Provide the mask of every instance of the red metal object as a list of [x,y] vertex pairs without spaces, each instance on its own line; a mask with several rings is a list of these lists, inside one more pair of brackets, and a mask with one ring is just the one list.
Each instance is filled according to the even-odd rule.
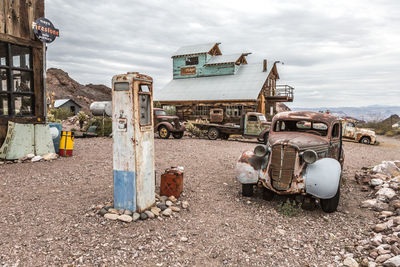
[[161,175],[160,194],[160,195],[164,196],[168,196],[168,197],[173,195],[174,197],[179,198],[183,190],[183,172],[178,169],[179,168],[172,167],[168,169],[167,169],[164,174]]

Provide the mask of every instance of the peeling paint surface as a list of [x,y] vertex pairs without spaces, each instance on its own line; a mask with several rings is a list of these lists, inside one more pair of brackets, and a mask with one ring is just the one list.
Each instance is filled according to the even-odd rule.
[[[134,211],[142,211],[152,206],[155,202],[154,151],[153,111],[152,90],[152,78],[148,76],[137,73],[130,73],[126,74],[113,76],[113,113],[112,117],[113,131],[113,157],[114,179],[114,205],[124,209],[128,209]],[[141,89],[144,85],[149,89],[149,93]]]

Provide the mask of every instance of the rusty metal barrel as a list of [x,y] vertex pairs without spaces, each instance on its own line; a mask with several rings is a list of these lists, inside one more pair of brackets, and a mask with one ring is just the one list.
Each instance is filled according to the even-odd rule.
[[177,198],[179,198],[183,190],[183,168],[181,167],[172,167],[170,168],[165,170],[165,173],[161,175],[160,194],[160,195],[165,196],[173,196]]

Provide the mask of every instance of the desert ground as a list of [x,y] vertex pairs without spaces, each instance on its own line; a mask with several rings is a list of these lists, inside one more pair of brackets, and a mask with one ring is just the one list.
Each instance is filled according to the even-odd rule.
[[155,146],[157,178],[157,191],[163,170],[171,166],[181,166],[185,167],[183,200],[187,200],[191,206],[186,210],[182,210],[171,218],[156,219],[127,223],[112,221],[93,213],[93,207],[112,201],[113,194],[112,157],[112,138],[75,139],[74,157],[58,159],[50,162],[1,164],[0,169],[0,265],[38,266],[49,265],[113,266],[117,265],[158,266],[336,266],[341,264],[345,256],[350,252],[356,259],[358,254],[354,251],[360,240],[365,239],[376,219],[372,211],[359,208],[361,201],[366,199],[369,192],[362,192],[354,177],[355,172],[362,167],[375,165],[384,160],[400,160],[400,140],[378,136],[379,146],[371,146],[352,143],[344,143],[346,157],[340,204],[337,212],[330,214],[323,213],[320,208],[310,211],[301,211],[298,216],[290,217],[279,211],[278,207],[285,199],[280,196],[269,202],[262,199],[260,190],[251,198],[241,197],[241,187],[235,178],[235,164],[242,151],[253,149],[256,143],[243,141],[214,141],[185,137],[180,140],[171,139],[167,140],[155,139]]

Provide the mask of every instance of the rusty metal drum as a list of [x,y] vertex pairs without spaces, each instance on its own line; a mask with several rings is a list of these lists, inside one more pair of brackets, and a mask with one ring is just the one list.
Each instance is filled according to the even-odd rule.
[[181,168],[172,167],[168,169],[167,169],[164,174],[161,175],[160,194],[160,195],[167,196],[173,196],[177,198],[179,198],[183,190],[183,172]]

